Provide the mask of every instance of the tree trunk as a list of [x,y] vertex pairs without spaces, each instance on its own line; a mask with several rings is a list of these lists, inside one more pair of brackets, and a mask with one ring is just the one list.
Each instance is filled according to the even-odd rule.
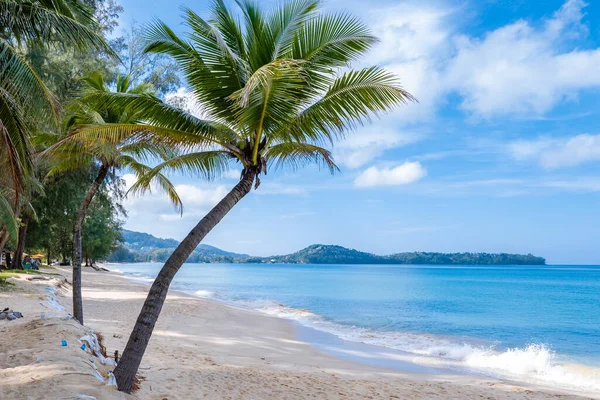
[[[0,256],[4,250],[5,245],[8,240],[8,233],[4,227],[0,231]],[[1,255],[0,257],[0,269],[6,268],[7,269],[11,268],[10,267],[10,257],[6,258],[5,259],[5,264],[6,266],[3,265],[1,259]],[[7,256],[9,253],[7,250],[6,252]]]
[[8,240],[9,236],[7,229],[4,226],[0,231],[0,251],[2,251]]
[[175,275],[186,260],[202,240],[243,197],[250,192],[256,173],[248,170],[243,176],[239,183],[193,228],[187,236],[178,246],[166,262],[153,283],[127,343],[126,347],[114,372],[119,390],[130,393],[140,364],[167,295],[169,287]]
[[81,287],[82,240],[81,233],[83,222],[88,208],[93,198],[98,191],[108,173],[109,168],[108,164],[103,163],[100,168],[97,176],[92,185],[91,185],[76,214],[73,233],[73,258],[72,262],[73,274],[72,282],[73,286],[73,317],[83,325],[83,309]]
[[19,225],[17,246],[15,250],[14,257],[12,261],[11,269],[23,269],[23,254],[25,246],[25,240],[30,217],[28,214],[24,214],[21,221],[20,227]]

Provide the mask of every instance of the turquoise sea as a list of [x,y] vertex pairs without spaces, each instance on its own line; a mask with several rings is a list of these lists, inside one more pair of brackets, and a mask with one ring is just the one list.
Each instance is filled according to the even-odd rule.
[[[177,275],[173,288],[199,296],[237,305],[295,321],[299,337],[326,351],[363,362],[419,372],[451,371],[460,373],[484,375],[561,387],[600,391],[600,266],[445,266],[226,264],[186,264]],[[158,263],[110,264],[109,269],[117,270],[134,279],[150,282],[163,265]]]

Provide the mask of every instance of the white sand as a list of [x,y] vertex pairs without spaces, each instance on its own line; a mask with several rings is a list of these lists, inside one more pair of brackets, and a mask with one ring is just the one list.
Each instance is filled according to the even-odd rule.
[[[80,349],[78,339],[86,334],[90,328],[104,336],[108,354],[122,350],[147,293],[147,286],[129,281],[119,274],[93,271],[83,268],[85,327],[59,318],[40,320],[40,313],[62,315],[48,307],[46,286],[59,284],[60,280],[44,281],[15,280],[16,286],[12,291],[0,291],[0,306],[23,312],[26,317],[13,321],[0,320],[0,399],[67,399],[82,394],[102,399],[254,399],[493,399],[600,398],[600,395],[562,392],[513,384],[497,380],[468,377],[405,374],[390,370],[366,366],[328,356],[295,339],[293,326],[284,320],[175,292],[169,295],[139,371],[143,381],[136,395],[126,395],[102,384],[93,376],[94,370],[89,360],[94,360],[99,372],[104,375],[112,368],[100,365],[98,359]],[[64,285],[55,296],[68,311],[71,305],[69,285]],[[60,345],[62,338],[68,341],[67,348]],[[61,273],[68,277],[69,269],[60,269]],[[44,357],[43,361],[36,362],[37,357]]]

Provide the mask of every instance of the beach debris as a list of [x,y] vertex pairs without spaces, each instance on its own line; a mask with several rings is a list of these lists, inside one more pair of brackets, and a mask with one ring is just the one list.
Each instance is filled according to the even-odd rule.
[[86,344],[84,343],[79,347],[84,351],[86,351]]
[[45,360],[45,358],[41,356],[36,358],[36,362],[41,362]]
[[65,347],[67,346],[67,342],[66,340],[62,340],[61,343],[62,346]]
[[1,312],[0,313],[0,320],[6,319],[10,321],[14,320],[18,318],[22,318],[23,317],[22,313],[15,311],[12,310],[8,308],[6,308]]
[[102,352],[98,339],[96,335],[93,331],[90,331],[89,334],[80,338],[80,341],[86,342],[91,351],[100,359],[101,364],[105,365],[109,365],[116,366],[115,360],[105,357]]
[[116,363],[118,363],[119,355],[119,354],[118,350],[115,350],[114,357],[115,364]]
[[57,293],[56,288],[52,287],[46,287],[45,290],[55,295]]
[[115,386],[116,388],[117,384],[116,379],[112,371],[109,371],[106,385],[109,386]]
[[87,372],[71,371],[61,374],[64,375],[87,375],[95,377],[99,382],[104,383],[104,378],[100,375],[98,371],[94,371],[93,373]]
[[97,400],[97,398],[93,396],[83,394],[79,394],[75,396],[74,399],[84,399],[93,400]]
[[58,311],[66,311],[66,310],[54,297],[48,296],[46,298],[46,303],[52,308]]

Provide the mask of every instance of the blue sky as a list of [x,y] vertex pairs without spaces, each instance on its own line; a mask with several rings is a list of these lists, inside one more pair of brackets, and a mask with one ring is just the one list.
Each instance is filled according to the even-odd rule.
[[[332,177],[325,172],[311,168],[298,172],[279,172],[267,175],[259,189],[246,197],[204,241],[228,250],[258,255],[285,254],[314,243],[336,244],[381,254],[406,251],[472,251],[533,253],[547,258],[550,263],[600,263],[598,247],[600,206],[600,5],[577,0],[561,1],[344,1],[330,0],[322,5],[325,11],[347,10],[363,18],[382,42],[354,67],[379,64],[396,73],[405,87],[420,100],[418,104],[407,105],[356,131],[332,149],[343,172]],[[229,177],[210,183],[184,177],[174,177],[184,201],[185,212],[181,218],[159,193],[126,200],[129,215],[126,228],[180,240],[235,182],[233,169]],[[178,1],[121,0],[125,10],[120,22],[126,27],[133,19],[142,24],[158,16],[177,30],[181,30]],[[209,2],[185,3],[201,15],[207,14]]]

